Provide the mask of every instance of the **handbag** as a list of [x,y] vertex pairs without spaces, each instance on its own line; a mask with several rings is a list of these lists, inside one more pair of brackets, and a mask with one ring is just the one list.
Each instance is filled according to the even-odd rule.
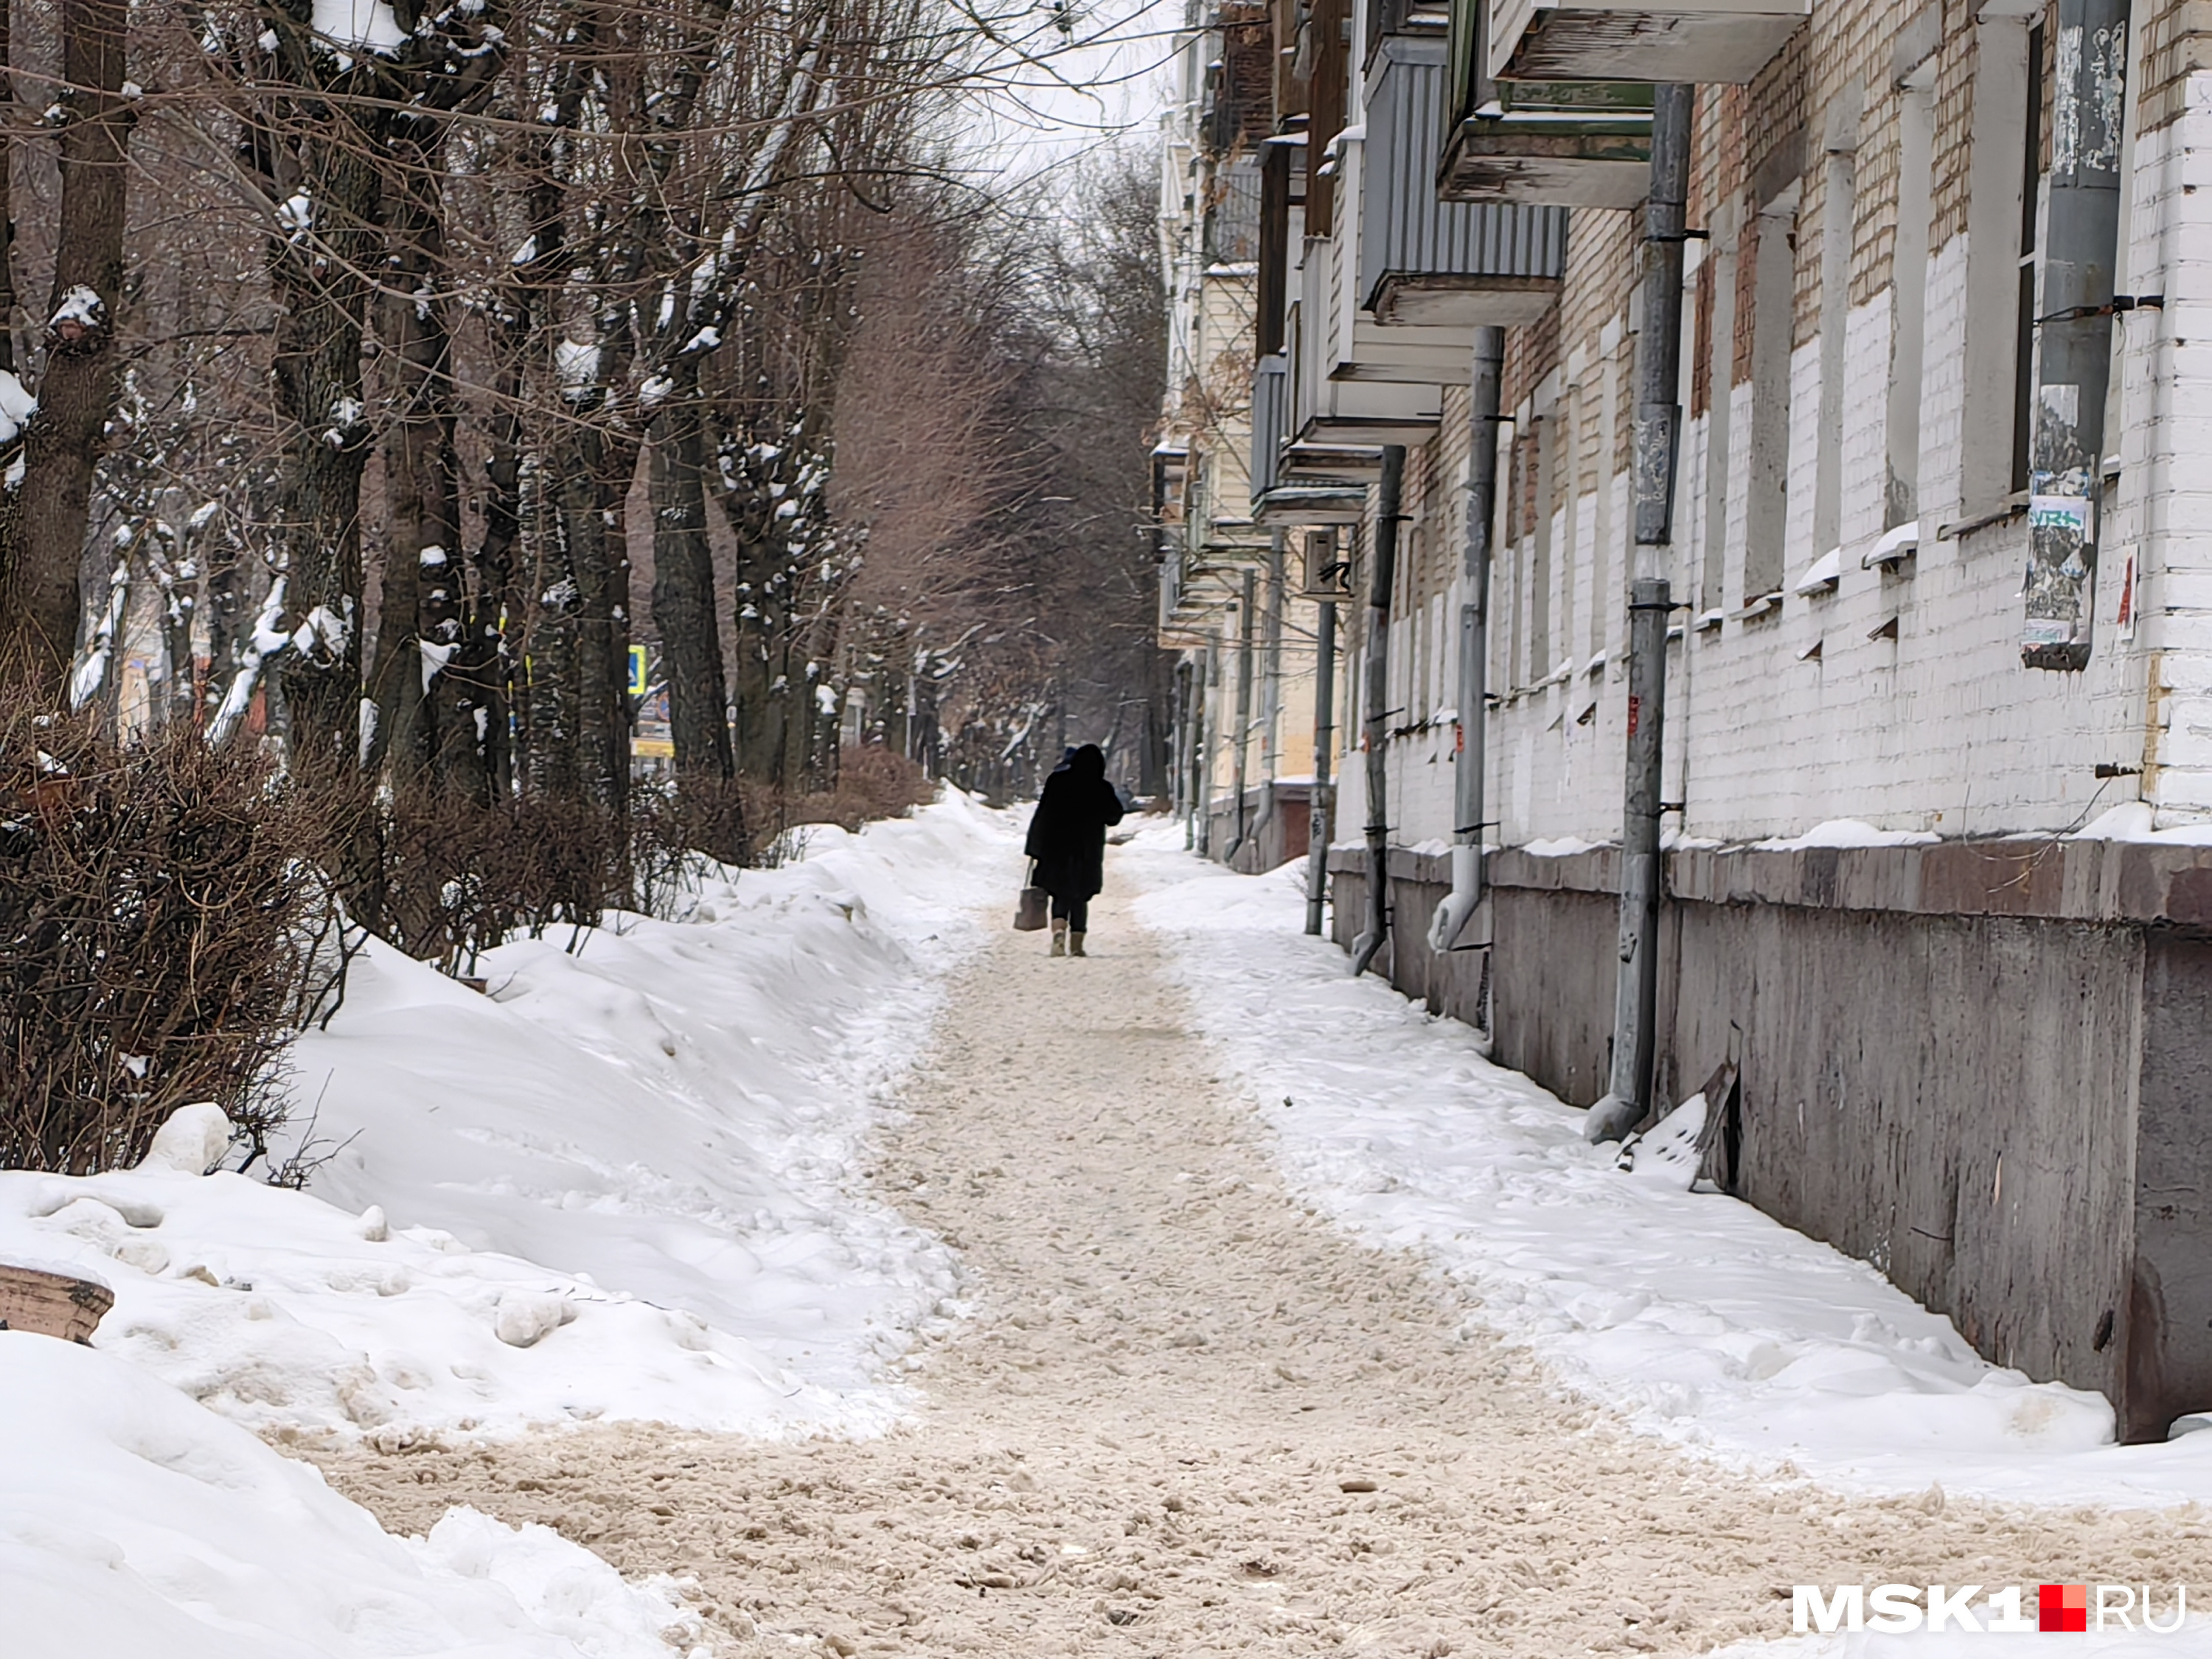
[[1049,921],[1049,896],[1046,890],[1034,884],[1035,866],[1032,860],[1027,882],[1020,892],[1013,926],[1017,931],[1039,931],[1047,927]]

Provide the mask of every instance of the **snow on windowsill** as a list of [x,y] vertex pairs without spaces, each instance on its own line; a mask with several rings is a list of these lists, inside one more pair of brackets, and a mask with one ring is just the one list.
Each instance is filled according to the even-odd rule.
[[1891,568],[1917,554],[1921,526],[1917,520],[1893,527],[1887,531],[1861,558],[1862,568]]
[[1832,550],[1814,563],[1795,583],[1792,591],[1799,596],[1833,593],[1839,585],[1842,552],[1840,547]]

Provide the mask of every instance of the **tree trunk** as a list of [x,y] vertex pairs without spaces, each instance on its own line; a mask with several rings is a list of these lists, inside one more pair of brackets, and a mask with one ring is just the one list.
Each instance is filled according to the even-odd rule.
[[675,387],[656,410],[653,425],[652,483],[655,570],[653,606],[669,690],[675,767],[680,788],[689,780],[717,786],[732,777],[735,769],[727,722],[726,680],[716,617],[711,554],[707,536],[705,480],[706,441],[695,358],[683,358],[668,372]]
[[66,122],[60,140],[61,197],[54,283],[37,414],[25,428],[24,472],[11,513],[0,524],[0,570],[7,589],[0,613],[0,660],[24,672],[40,694],[52,698],[62,690],[81,623],[80,574],[92,482],[120,376],[113,333],[121,295],[131,110],[121,97],[130,22],[126,0],[64,0],[61,9]]
[[337,777],[357,769],[362,723],[360,621],[362,575],[359,514],[362,477],[372,437],[362,400],[362,344],[370,279],[382,252],[377,223],[379,193],[375,134],[333,102],[308,115],[315,128],[303,141],[301,187],[311,229],[295,229],[273,249],[273,277],[280,306],[271,373],[283,446],[281,543],[287,586],[284,617],[295,641],[278,662],[277,682],[289,714],[288,749],[294,768],[311,775]]
[[628,712],[629,571],[623,507],[635,447],[607,440],[599,428],[580,419],[566,427],[554,484],[560,537],[566,545],[568,572],[576,586],[574,696],[578,781],[586,797],[610,811],[622,811],[628,803],[629,725]]

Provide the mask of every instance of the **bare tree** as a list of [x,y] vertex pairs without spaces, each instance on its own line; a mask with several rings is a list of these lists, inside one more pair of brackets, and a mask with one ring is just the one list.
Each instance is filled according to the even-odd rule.
[[63,82],[47,119],[59,122],[60,197],[52,285],[44,337],[45,368],[36,385],[37,410],[24,425],[21,479],[0,518],[0,654],[50,697],[58,691],[76,645],[81,614],[79,577],[94,473],[117,392],[116,310],[122,300],[129,139],[133,120],[125,75],[130,30],[128,0],[60,0]]

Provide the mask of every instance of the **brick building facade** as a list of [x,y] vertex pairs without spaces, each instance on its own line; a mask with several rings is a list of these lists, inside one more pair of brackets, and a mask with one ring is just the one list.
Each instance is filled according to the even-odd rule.
[[[1626,83],[1516,82],[1516,63],[1601,59],[1620,32],[1729,66],[1696,88],[1681,337],[1662,795],[1667,837],[1657,1091],[1675,1100],[1730,1061],[1730,1190],[1877,1264],[2001,1361],[2106,1392],[2132,1435],[2212,1401],[2212,1160],[2193,1128],[2211,1085],[2212,668],[2212,345],[2195,325],[2212,299],[2212,79],[2197,12],[2175,0],[2142,0],[2113,46],[2121,215],[2111,262],[2111,392],[2093,468],[2087,657],[2065,672],[2030,666],[2031,450],[2046,340],[2053,167],[2077,155],[2078,119],[2053,91],[2081,33],[2035,0],[1772,0],[1699,38],[1700,13],[1533,9],[1522,0],[1285,0],[1274,9],[1275,137],[1300,164],[1280,222],[1284,363],[1306,392],[1252,447],[1250,533],[1322,511],[1350,555],[1334,674],[1337,938],[1348,944],[1366,913],[1369,861],[1348,846],[1370,817],[1388,826],[1390,933],[1378,963],[1407,993],[1489,1028],[1499,1056],[1581,1105],[1603,1091],[1612,1024],[1624,771],[1642,220],[1633,185],[1651,104]],[[1449,886],[1458,766],[1481,719],[1488,896],[1462,950],[1433,951],[1423,926]],[[1496,453],[1483,706],[1462,685],[1455,642],[1469,613],[1468,484],[1480,443]],[[1381,635],[1367,618],[1383,445],[1403,450],[1396,569]],[[1218,816],[1227,677],[1192,702],[1193,817]],[[1382,147],[1416,73],[1446,76],[1449,118],[1417,165]],[[1439,192],[1516,219],[1407,252],[1395,226]],[[1506,330],[1498,418],[1480,419],[1468,391],[1474,325]],[[1361,694],[1375,652],[1384,654],[1382,802],[1370,811]],[[1373,308],[1394,281],[1432,296],[1417,331]],[[1556,246],[1529,215],[1565,215]]]

